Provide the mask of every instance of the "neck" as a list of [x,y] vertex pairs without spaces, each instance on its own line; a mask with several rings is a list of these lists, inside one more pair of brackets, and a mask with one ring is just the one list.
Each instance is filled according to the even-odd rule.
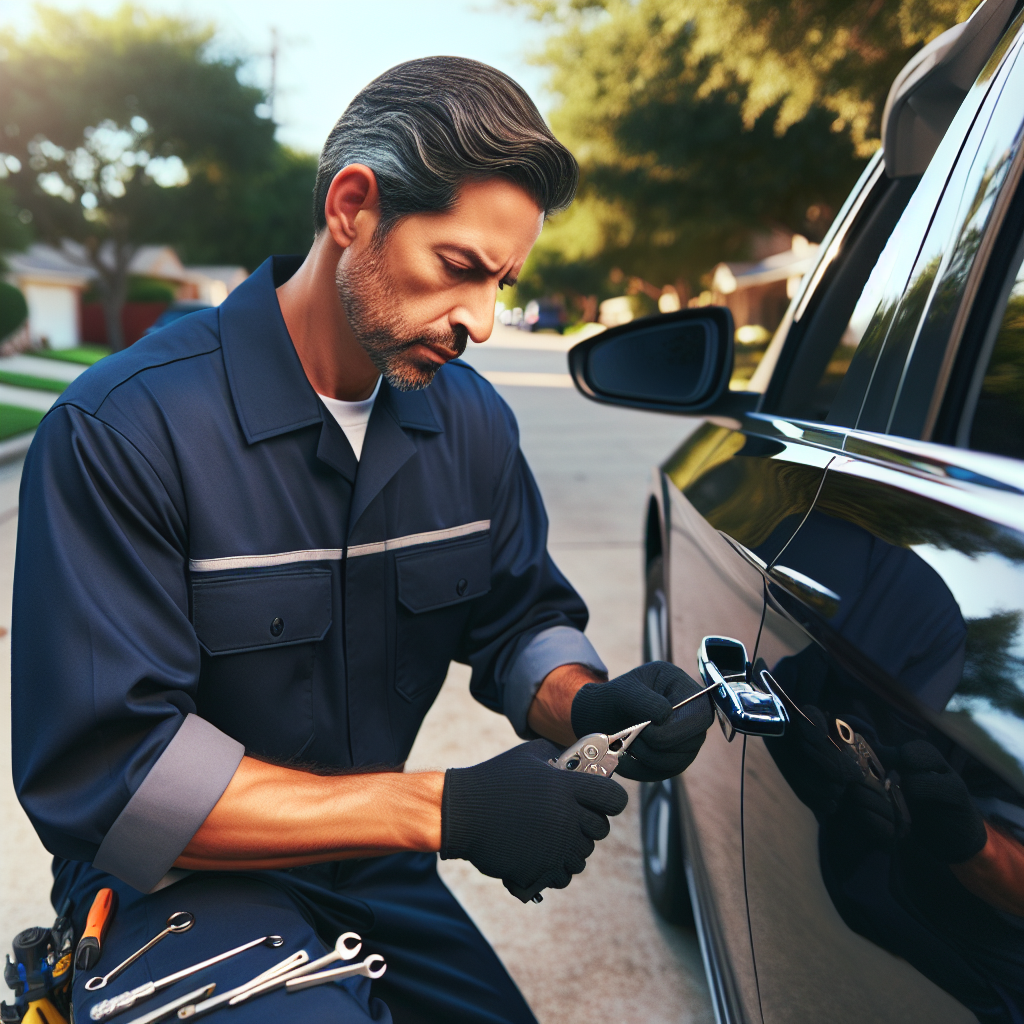
[[362,401],[373,393],[379,374],[349,326],[335,283],[335,271],[342,251],[327,231],[322,231],[299,270],[276,291],[284,322],[309,382],[319,394],[347,401]]

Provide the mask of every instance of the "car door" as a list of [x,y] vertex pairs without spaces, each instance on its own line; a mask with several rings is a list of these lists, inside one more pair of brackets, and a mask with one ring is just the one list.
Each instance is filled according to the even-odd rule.
[[984,93],[957,145],[937,153],[906,213],[919,201],[923,235],[897,229],[854,314],[865,326],[828,415],[836,434],[825,444],[832,456],[811,511],[785,548],[763,570],[767,606],[755,656],[755,675],[765,670],[796,718],[825,725],[837,755],[860,754],[864,786],[837,796],[820,764],[799,751],[794,725],[786,744],[747,739],[744,768],[744,866],[759,999],[764,1021],[1019,1021],[1024,993],[1024,920],[976,893],[922,844],[900,790],[899,769],[907,742],[927,742],[963,781],[980,811],[1008,835],[1024,835],[1024,461],[1024,248],[1024,197],[1020,190],[1024,80],[1019,17],[976,87]]
[[[656,471],[647,531],[647,613],[644,656],[669,658],[695,674],[698,647],[705,636],[723,634],[754,650],[764,611],[763,569],[783,549],[811,507],[832,454],[828,444],[840,445],[842,434],[826,423],[797,426],[795,415],[826,415],[849,365],[847,321],[884,246],[915,192],[919,178],[886,179],[880,153],[867,167],[822,244],[820,260],[793,303],[764,359],[777,373],[797,373],[802,385],[765,396],[792,415],[744,416],[740,421],[718,418],[705,423]],[[723,732],[712,729],[699,758],[677,782],[692,903],[702,940],[707,970],[721,1015],[731,1021],[758,1020],[760,1011],[743,880],[742,786],[744,742],[730,743]],[[916,214],[909,229],[923,232],[925,225]]]

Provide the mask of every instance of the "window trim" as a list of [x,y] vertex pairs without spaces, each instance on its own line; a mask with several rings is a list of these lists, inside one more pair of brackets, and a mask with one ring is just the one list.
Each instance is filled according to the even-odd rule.
[[[995,201],[990,221],[980,242],[965,283],[963,295],[951,328],[944,356],[937,375],[931,400],[921,433],[921,440],[930,441],[936,433],[945,398],[961,346],[983,282],[986,277],[997,240],[1024,175],[1024,142],[1019,147],[1006,179]],[[1018,48],[1015,62],[1021,59],[1022,50]],[[913,354],[908,355],[908,367]],[[894,406],[900,401],[898,394]]]
[[[956,447],[972,451],[970,441],[979,400],[991,357],[1009,298],[1024,263],[1024,234],[1022,234],[1014,251],[1011,255],[1008,263],[1001,268],[1003,280],[995,303],[979,302],[979,314],[988,313],[988,321],[980,344],[977,349],[970,381],[957,416],[957,427],[954,442]],[[1024,192],[1017,196],[1018,201],[1024,200]],[[990,273],[998,269],[993,266]]]

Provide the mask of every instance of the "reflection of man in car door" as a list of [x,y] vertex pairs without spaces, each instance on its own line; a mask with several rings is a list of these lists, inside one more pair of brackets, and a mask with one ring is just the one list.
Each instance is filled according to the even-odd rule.
[[[621,765],[626,777],[657,780],[681,772],[696,754],[711,715],[705,703],[670,719],[670,708],[698,686],[670,665],[650,664],[612,681],[583,633],[587,610],[546,553],[546,516],[507,405],[457,355],[490,335],[497,288],[514,281],[547,216],[571,202],[578,169],[521,89],[501,73],[466,59],[433,58],[397,67],[366,87],[338,122],[322,151],[315,196],[316,236],[308,257],[270,259],[218,309],[195,314],[98,365],[68,389],[40,427],[24,470],[14,616],[14,773],[21,801],[55,860],[54,904],[70,899],[79,929],[96,890],[109,885],[120,893],[120,909],[103,952],[112,967],[172,910],[191,910],[197,921],[186,939],[155,948],[157,960],[187,946],[190,964],[257,934],[279,933],[290,950],[316,950],[353,926],[390,965],[380,983],[363,979],[255,1000],[245,1019],[372,1020],[400,1020],[527,1021],[533,1017],[492,951],[436,876],[436,851],[521,888],[568,886],[627,799],[615,780],[554,770],[546,761],[578,735],[653,721]],[[453,658],[473,666],[472,693],[532,740],[474,768],[405,775],[399,770]],[[217,968],[221,992],[255,974],[253,952]],[[89,1000],[78,978],[75,1015],[85,1020]]]
[[[1017,1020],[1024,1006],[1024,853],[1019,826],[995,814],[986,822],[982,807],[1022,808],[1015,790],[906,707],[898,709],[861,685],[814,644],[776,664],[771,673],[796,707],[786,736],[764,742],[797,796],[819,817],[822,875],[833,901],[850,926],[911,963],[987,1021]],[[952,594],[939,575],[914,552],[888,543],[849,523],[814,512],[785,553],[786,565],[823,582],[842,599],[827,624],[850,648],[928,709],[940,713],[955,691],[963,673],[966,627]]]

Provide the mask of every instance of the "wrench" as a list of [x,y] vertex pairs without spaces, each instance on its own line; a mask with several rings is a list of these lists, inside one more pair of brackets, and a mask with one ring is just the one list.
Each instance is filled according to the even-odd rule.
[[188,931],[194,924],[194,915],[188,912],[175,912],[167,920],[167,927],[141,948],[104,976],[91,978],[84,984],[87,991],[96,991],[103,988],[169,934],[176,934]]
[[191,1001],[209,996],[216,988],[216,983],[209,983],[195,990],[150,1011],[140,1017],[133,1018],[128,1024],[155,1024],[174,1015],[178,1008]]
[[[304,951],[299,951],[242,985],[219,995],[186,1005],[178,1004],[177,1017],[183,1020],[210,1012],[227,1003],[238,994],[265,981],[280,975],[287,974],[295,968],[308,962],[310,956]],[[140,1020],[129,1024],[141,1024]]]
[[167,976],[154,982],[149,982],[111,998],[99,1002],[90,1009],[90,1017],[95,1021],[99,1021],[130,1008],[137,1003],[149,998],[162,989],[182,979],[258,945],[266,945],[272,948],[280,947],[284,941],[281,936],[271,935],[259,938]]
[[386,964],[383,957],[379,954],[371,954],[359,963],[345,965],[328,970],[300,977],[295,977],[286,981],[286,987],[289,992],[298,991],[324,983],[358,975],[373,979],[381,977],[386,972]]
[[[333,951],[286,974],[280,974],[254,987],[248,987],[230,1000],[229,1005],[237,1005],[250,998],[270,991],[293,980],[315,972],[339,960],[350,960],[358,954],[362,947],[361,937],[355,932],[345,932],[338,937]],[[347,944],[350,939],[355,941],[354,945]]]

